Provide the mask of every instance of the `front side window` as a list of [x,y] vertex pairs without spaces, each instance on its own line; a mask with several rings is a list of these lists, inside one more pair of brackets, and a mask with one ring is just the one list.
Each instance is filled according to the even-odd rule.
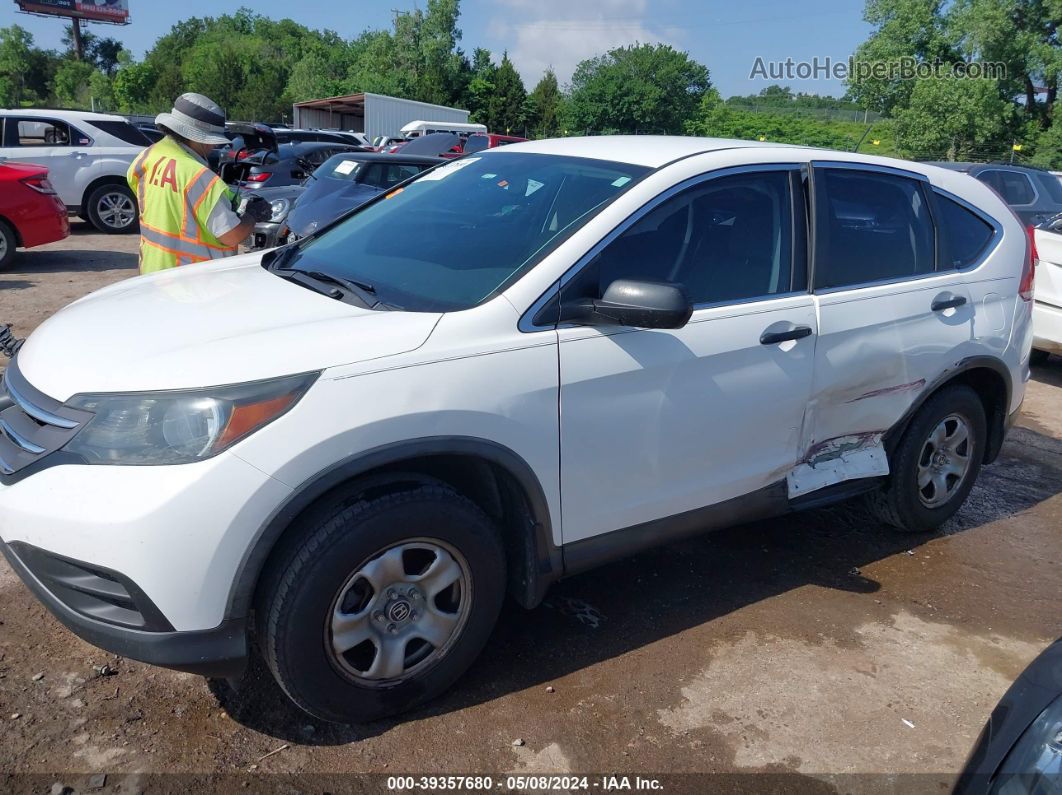
[[1035,191],[1027,175],[1019,172],[999,169],[981,171],[976,175],[978,179],[992,187],[1003,199],[1008,205],[1024,205],[1033,203],[1035,199]]
[[147,146],[151,143],[142,131],[126,121],[114,120],[90,120],[88,124],[129,144],[143,146]]
[[680,284],[693,304],[716,303],[754,299],[788,292],[793,288],[792,215],[788,172],[779,170],[718,177],[684,190],[662,203],[613,241],[565,288],[564,301],[602,297],[609,285],[618,278]]
[[42,147],[65,146],[71,145],[71,130],[64,122],[40,119],[22,119],[17,122],[17,129],[18,145],[24,147]]
[[821,168],[815,170],[816,238],[814,266],[814,285],[817,290],[861,285],[886,280],[912,278],[935,271],[935,233],[925,194],[919,181],[901,176],[850,169]]
[[592,159],[522,153],[506,153],[464,158],[439,166],[403,188],[366,205],[320,235],[303,243],[282,261],[285,268],[321,272],[371,285],[379,301],[411,311],[456,311],[480,304],[510,284],[648,171],[647,167]]

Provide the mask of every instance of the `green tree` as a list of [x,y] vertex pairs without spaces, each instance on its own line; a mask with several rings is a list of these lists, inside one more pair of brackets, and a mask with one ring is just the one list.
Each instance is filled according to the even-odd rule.
[[92,76],[98,72],[93,65],[86,62],[74,60],[65,60],[57,67],[54,83],[54,92],[56,100],[64,107],[88,107],[91,95],[91,88],[90,83]]
[[506,51],[494,76],[494,91],[488,103],[488,128],[493,132],[501,134],[515,134],[523,131],[524,116],[527,93],[522,81]]
[[855,69],[848,80],[849,96],[863,108],[887,114],[907,103],[915,80],[904,79],[898,74],[874,74],[875,67],[883,70],[892,65],[900,65],[901,59],[908,58],[915,62],[952,63],[960,59],[953,43],[943,11],[946,0],[867,0],[863,18],[876,28],[869,38],[858,47],[854,55]]
[[156,81],[155,67],[148,63],[134,63],[126,52],[121,65],[114,76],[113,91],[117,109],[125,113],[150,113],[156,110],[150,101],[152,89]]
[[563,97],[555,74],[550,67],[545,73],[529,96],[529,113],[528,124],[532,135],[536,137],[553,137],[559,134],[561,130],[560,118],[562,110]]
[[1040,134],[1036,143],[1036,152],[1031,160],[1031,164],[1054,169],[1062,169],[1062,118],[1056,117],[1052,125]]
[[918,159],[945,159],[949,160],[984,159],[986,154],[1001,151],[1007,147],[1015,113],[1015,106],[1004,97],[995,81],[954,78],[949,76],[915,80],[907,106],[896,112],[896,131],[901,150],[910,157]]
[[700,101],[710,86],[709,72],[706,67],[668,45],[638,44],[614,49],[603,55],[580,62],[574,73],[567,107],[570,128],[595,132],[645,132],[678,133],[697,108]]
[[466,92],[465,107],[470,110],[470,121],[486,124],[489,120],[489,107],[490,99],[494,92],[494,86],[497,69],[491,58],[491,53],[483,48],[475,48],[471,67],[471,75]]
[[29,32],[17,25],[0,28],[0,106],[19,108],[24,100],[30,97],[26,82],[26,66],[33,48],[33,37]]

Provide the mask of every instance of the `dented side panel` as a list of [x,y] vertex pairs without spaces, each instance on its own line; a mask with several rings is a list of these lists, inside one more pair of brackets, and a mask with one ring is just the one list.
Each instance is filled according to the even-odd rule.
[[[890,471],[881,439],[905,414],[925,388],[962,357],[962,351],[971,344],[975,312],[961,274],[954,272],[900,284],[859,287],[816,296],[820,318],[813,392],[802,441],[803,459],[787,478],[791,498],[847,480],[885,475]],[[942,312],[932,311],[933,300],[945,295],[965,296],[968,305]]]

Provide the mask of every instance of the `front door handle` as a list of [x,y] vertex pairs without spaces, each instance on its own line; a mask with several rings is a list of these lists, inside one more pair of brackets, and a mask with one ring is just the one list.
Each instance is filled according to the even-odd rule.
[[962,296],[957,296],[947,297],[939,296],[931,303],[931,308],[933,312],[939,312],[949,309],[961,307],[967,303],[966,297]]
[[766,330],[760,335],[760,343],[764,345],[771,345],[793,340],[798,340],[808,336],[813,333],[811,328],[807,326],[797,326],[791,329],[778,331]]

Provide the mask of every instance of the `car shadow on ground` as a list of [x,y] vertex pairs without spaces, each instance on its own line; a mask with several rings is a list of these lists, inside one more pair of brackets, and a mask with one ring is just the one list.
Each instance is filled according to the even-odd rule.
[[135,253],[112,251],[68,249],[40,250],[19,251],[11,265],[0,274],[0,287],[6,287],[10,285],[2,279],[9,275],[18,275],[112,271],[117,270],[136,270],[138,266],[138,257]]
[[[861,574],[860,568],[946,535],[956,535],[1021,512],[1062,491],[1062,441],[1025,428],[1014,430],[1000,462],[984,470],[965,507],[936,534],[907,535],[881,527],[859,500],[710,533],[702,537],[661,548],[573,577],[553,587],[540,607],[527,612],[511,603],[504,607],[495,632],[474,667],[449,692],[427,706],[395,719],[350,728],[315,721],[292,706],[269,676],[256,664],[239,689],[212,680],[210,688],[231,717],[249,728],[286,741],[312,745],[338,745],[381,734],[399,722],[448,713],[528,688],[538,687],[599,662],[618,656],[806,584],[861,593],[874,593],[882,586]],[[1022,467],[1036,467],[1035,477],[1019,477]],[[1039,450],[1039,459],[1026,458],[1026,449]]]

